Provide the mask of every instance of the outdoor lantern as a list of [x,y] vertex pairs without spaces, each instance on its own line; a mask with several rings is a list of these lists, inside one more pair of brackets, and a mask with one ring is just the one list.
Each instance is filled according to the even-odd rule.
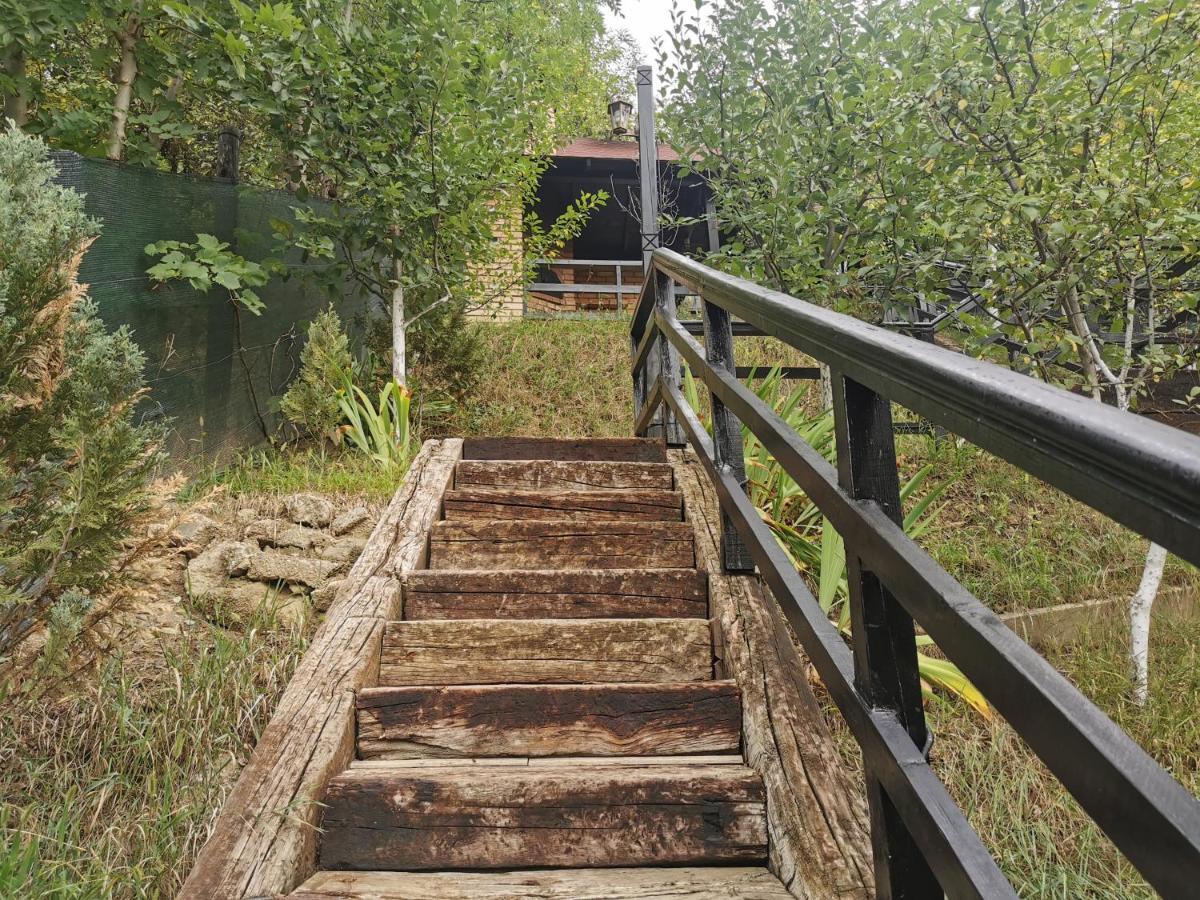
[[633,108],[630,102],[620,99],[615,99],[609,103],[608,110],[610,117],[612,135],[618,137],[632,133],[630,127],[632,119]]

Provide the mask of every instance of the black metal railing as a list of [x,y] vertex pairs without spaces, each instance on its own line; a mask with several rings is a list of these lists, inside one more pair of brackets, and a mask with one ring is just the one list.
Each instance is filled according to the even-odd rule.
[[[1165,896],[1194,896],[1200,885],[1200,803],[1124,732],[904,533],[891,416],[893,402],[1031,473],[1194,563],[1200,565],[1200,439],[1004,369],[857,320],[703,266],[672,251],[656,250],[631,326],[637,433],[692,446],[716,488],[725,525],[722,561],[727,571],[758,571],[773,593],[863,752],[879,896],[1014,896],[1014,891],[927,762],[928,739],[921,701],[914,620],[984,694],[1147,880]],[[839,635],[747,496],[741,432],[744,423],[809,496],[845,540],[852,621],[851,647]],[[741,332],[772,335],[831,367],[837,452],[836,470],[737,378],[733,347],[735,315]],[[708,389],[712,403],[711,437],[678,386],[681,358]],[[702,298],[704,347],[677,320],[673,299],[680,284]]]

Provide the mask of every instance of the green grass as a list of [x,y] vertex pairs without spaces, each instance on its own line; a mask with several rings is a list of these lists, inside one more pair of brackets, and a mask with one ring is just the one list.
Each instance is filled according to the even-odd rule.
[[282,495],[306,491],[335,496],[356,497],[371,500],[387,500],[392,496],[403,477],[403,470],[385,469],[365,455],[352,449],[283,447],[253,448],[241,453],[231,462],[210,466],[192,477],[178,494],[180,502],[189,502],[217,489],[234,494]]
[[151,668],[117,656],[110,658],[88,691],[71,697],[47,698],[30,694],[0,697],[0,896],[30,898],[155,898],[174,896],[239,770],[244,765],[307,643],[308,624],[289,627],[264,615],[240,633],[202,626],[167,649]]

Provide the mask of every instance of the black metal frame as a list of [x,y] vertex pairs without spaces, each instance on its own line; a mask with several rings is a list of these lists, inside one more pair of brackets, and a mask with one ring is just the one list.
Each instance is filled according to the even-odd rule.
[[[1001,368],[832,312],[702,265],[669,250],[657,249],[631,325],[637,432],[692,446],[716,488],[726,529],[723,545],[727,570],[744,572],[755,564],[792,626],[864,753],[878,894],[882,897],[1014,896],[1011,887],[927,763],[927,733],[920,700],[914,621],[920,624],[1008,721],[1140,872],[1163,896],[1192,896],[1200,883],[1200,802],[903,532],[891,415],[892,401],[1030,472],[1190,561],[1200,565],[1200,439]],[[854,637],[851,649],[832,625],[747,497],[740,440],[742,422],[754,433],[845,538]],[[738,380],[734,365],[732,315],[746,323],[743,332],[773,335],[831,367],[838,471]],[[710,437],[680,392],[678,356],[708,388],[713,402],[714,437]],[[677,284],[703,298],[705,348],[678,322],[671,302]]]

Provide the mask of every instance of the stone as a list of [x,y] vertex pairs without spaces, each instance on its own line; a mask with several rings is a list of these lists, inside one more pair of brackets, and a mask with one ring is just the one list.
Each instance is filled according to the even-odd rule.
[[147,537],[151,540],[161,540],[167,537],[169,529],[167,523],[156,522],[147,525]]
[[247,542],[232,542],[226,553],[226,574],[231,577],[238,577],[246,575],[253,555],[258,552],[258,548],[255,544]]
[[321,559],[330,560],[346,563],[351,563],[356,560],[366,546],[367,537],[345,536],[331,541],[316,552]]
[[283,504],[287,517],[296,524],[313,526],[322,528],[328,526],[334,517],[334,504],[329,500],[319,495],[308,493],[299,493],[285,498]]
[[247,525],[259,518],[259,511],[251,507],[238,508],[235,514],[235,520],[242,525]]
[[330,531],[336,536],[343,535],[367,521],[369,514],[367,507],[363,505],[358,505],[335,517],[330,525]]
[[265,605],[269,605],[286,623],[298,620],[304,613],[304,596],[295,594],[285,588],[281,590],[269,585],[228,577],[230,569],[237,570],[246,555],[259,552],[255,546],[236,541],[215,541],[190,561],[187,567],[187,590],[193,600],[201,601],[215,621],[246,622]]
[[330,539],[326,533],[320,530],[278,519],[258,519],[246,526],[244,533],[247,540],[253,541],[261,546],[280,547],[308,550],[326,545]]
[[173,528],[170,537],[174,545],[197,548],[197,552],[215,538],[221,529],[220,523],[205,515],[198,513],[193,513],[184,516]]
[[311,596],[315,611],[323,613],[327,611],[336,597],[338,592],[345,583],[346,578],[332,578],[314,590]]
[[309,558],[293,555],[277,550],[260,550],[250,556],[246,576],[252,580],[264,582],[277,582],[314,588],[319,587],[343,566],[342,562]]

